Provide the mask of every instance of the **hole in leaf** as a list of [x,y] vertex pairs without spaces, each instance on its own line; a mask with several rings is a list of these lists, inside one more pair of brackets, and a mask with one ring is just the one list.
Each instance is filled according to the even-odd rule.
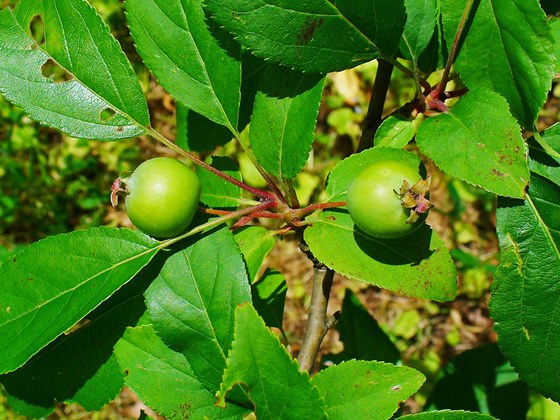
[[109,108],[105,108],[101,111],[100,116],[100,118],[102,122],[106,122],[115,116],[116,112],[113,109]]
[[58,83],[68,81],[74,78],[63,68],[59,64],[55,62],[51,59],[49,59],[42,65],[41,69],[43,76],[53,82]]
[[41,15],[36,15],[30,20],[29,31],[31,36],[35,41],[39,45],[43,45],[45,42],[45,29],[42,17]]

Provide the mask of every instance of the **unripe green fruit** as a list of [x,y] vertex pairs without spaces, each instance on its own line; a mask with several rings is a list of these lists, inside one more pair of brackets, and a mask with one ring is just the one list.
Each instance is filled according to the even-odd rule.
[[177,236],[186,230],[190,224],[196,212],[200,196],[200,183],[195,173],[187,166],[176,159],[165,157],[159,157],[147,161],[138,166],[131,176],[123,180],[126,187],[125,207],[132,223],[141,231],[151,236],[162,239]]
[[347,207],[351,217],[355,224],[361,231],[374,238],[387,239],[401,238],[411,233],[419,227],[425,221],[425,213],[416,218],[410,218],[413,209],[403,206],[403,184],[406,180],[408,186],[412,186],[422,179],[417,168],[400,161],[389,160],[376,162],[365,169],[351,182],[347,194]]

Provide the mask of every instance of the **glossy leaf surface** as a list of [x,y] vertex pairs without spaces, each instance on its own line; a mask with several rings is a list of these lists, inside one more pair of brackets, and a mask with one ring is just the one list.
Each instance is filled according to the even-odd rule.
[[122,336],[126,327],[135,324],[145,311],[143,292],[157,271],[158,265],[150,264],[133,279],[91,313],[76,327],[58,338],[41,351],[27,363],[16,371],[0,376],[0,381],[8,394],[7,402],[15,412],[34,418],[44,417],[53,411],[59,402],[76,402],[89,411],[99,410],[116,396],[125,384],[113,352],[113,347]]
[[432,39],[439,15],[438,3],[437,0],[405,0],[407,19],[400,46],[400,50],[404,53],[406,58],[417,61]]
[[[355,229],[354,223],[345,208],[320,212],[313,221],[312,225],[305,230],[304,237],[315,257],[324,264],[341,274],[405,295],[444,301],[453,299],[456,293],[456,273],[454,264],[444,243],[426,225],[404,238],[387,240],[373,239]],[[383,147],[377,147],[347,158],[334,168],[329,177],[327,191],[330,201],[345,201],[349,183],[363,170],[379,160],[397,160],[408,162],[413,166],[420,164],[420,160],[413,154],[402,150]]]
[[160,0],[126,0],[127,15],[131,33],[137,48],[145,63],[157,77],[159,82],[171,95],[192,110],[217,123],[228,127],[232,133],[236,132],[240,100],[241,69],[239,45],[233,41],[229,35],[212,22],[207,21],[200,1]]
[[214,394],[207,390],[196,377],[184,355],[174,351],[165,345],[155,332],[152,326],[145,325],[128,329],[123,338],[116,346],[115,353],[121,368],[125,375],[126,384],[147,404],[154,410],[170,419],[201,418],[224,419],[238,419],[250,411],[229,403],[225,409],[219,408],[214,405],[216,400]]
[[284,180],[289,180],[295,177],[301,170],[308,159],[314,137],[316,121],[324,83],[324,77],[308,75],[281,67],[269,65],[261,78],[259,88],[255,100],[251,119],[250,140],[251,146],[259,162],[265,170],[279,179]]
[[273,248],[276,243],[275,234],[262,226],[247,226],[234,231],[234,237],[240,248],[246,263],[250,281],[255,281],[258,272],[266,257]]
[[[201,184],[201,194],[200,201],[209,207],[214,208],[236,208],[247,201],[242,198],[242,192],[240,188],[209,171],[202,168],[197,168],[196,174]],[[212,158],[212,166],[238,180],[242,180],[238,169],[233,161],[226,157],[216,156]]]
[[196,376],[207,389],[214,392],[219,388],[228,350],[233,339],[234,316],[235,306],[251,300],[250,287],[241,253],[228,228],[220,228],[177,244],[167,259],[158,276],[146,293],[146,303],[156,332],[169,347],[185,355]]
[[510,113],[506,101],[497,94],[486,89],[477,89],[466,94],[448,112],[429,118],[420,125],[417,135],[418,146],[440,169],[469,183],[500,195],[520,198],[524,196],[529,179],[529,174],[525,157],[525,145],[518,125]]
[[257,56],[308,72],[319,72],[324,73],[346,69],[381,56],[392,56],[398,46],[406,18],[403,0],[343,1],[313,0],[296,3],[286,0],[251,0],[247,1],[233,0],[206,0],[205,3],[215,19],[234,35],[244,45],[254,51]]
[[[552,38],[545,15],[537,1],[517,0],[487,0],[474,3],[468,29],[456,58],[456,69],[469,89],[485,88],[493,90],[507,99],[513,114],[524,127],[531,129],[550,87],[555,58]],[[450,49],[467,0],[450,0],[441,3],[445,37]]]
[[412,140],[415,134],[414,126],[412,121],[396,116],[388,116],[382,123],[375,134],[374,141],[375,146],[380,146],[398,148],[402,148]]
[[560,359],[557,349],[560,345],[560,326],[557,313],[559,309],[560,291],[560,213],[558,209],[560,201],[560,187],[546,179],[534,174],[531,179],[531,185],[525,201],[501,199],[497,213],[497,230],[501,248],[502,260],[496,273],[492,288],[491,315],[494,321],[500,347],[525,382],[548,397],[560,402],[560,389],[558,379],[560,372]]
[[142,234],[126,229],[92,228],[87,230],[53,236],[33,244],[0,266],[3,292],[0,296],[0,336],[4,338],[0,343],[0,372],[5,373],[15,370],[41,349],[80,320],[138,273],[158,252],[158,242]]
[[343,420],[350,418],[371,418],[374,412],[376,418],[390,418],[397,410],[400,404],[417,391],[425,380],[424,375],[412,368],[374,361],[353,360],[332,366],[317,373],[313,378],[312,382],[319,390],[326,403],[326,411],[329,419]]
[[255,413],[258,418],[277,419],[321,419],[325,417],[324,408],[324,403],[317,390],[312,384],[308,374],[300,371],[297,362],[291,358],[286,349],[266,327],[262,319],[250,304],[238,306],[236,314],[235,340],[228,356],[228,363],[218,395],[218,405],[222,406],[226,396],[234,385],[241,384],[246,387],[249,396],[255,407]]

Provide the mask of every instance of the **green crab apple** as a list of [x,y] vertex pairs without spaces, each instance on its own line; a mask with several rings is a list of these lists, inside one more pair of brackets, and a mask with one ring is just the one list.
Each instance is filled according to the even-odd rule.
[[141,231],[151,236],[162,239],[174,237],[185,231],[191,223],[198,206],[200,195],[200,184],[198,178],[192,169],[177,159],[166,157],[158,157],[144,162],[127,178],[118,178],[113,184],[111,198],[112,204],[116,205],[118,192],[124,192],[125,198],[125,208],[132,223]]
[[349,186],[347,194],[347,207],[351,217],[358,229],[373,238],[386,239],[401,238],[411,233],[424,223],[427,212],[432,205],[426,198],[429,187],[429,179],[422,179],[418,168],[406,162],[393,160],[377,161],[366,168],[354,178]]

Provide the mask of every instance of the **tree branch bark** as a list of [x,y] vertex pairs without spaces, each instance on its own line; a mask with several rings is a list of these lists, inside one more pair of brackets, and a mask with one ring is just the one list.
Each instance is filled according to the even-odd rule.
[[393,66],[392,64],[385,60],[380,58],[378,61],[378,68],[368,109],[363,125],[362,132],[357,150],[359,152],[364,150],[373,146],[373,141],[375,133],[381,124],[383,111],[386,98],[389,87]]
[[334,274],[333,270],[322,267],[316,267],[313,280],[313,285],[311,301],[308,314],[307,330],[298,359],[301,370],[310,371],[313,367],[322,342],[328,330],[334,322],[326,317],[327,312],[329,297],[333,282]]

